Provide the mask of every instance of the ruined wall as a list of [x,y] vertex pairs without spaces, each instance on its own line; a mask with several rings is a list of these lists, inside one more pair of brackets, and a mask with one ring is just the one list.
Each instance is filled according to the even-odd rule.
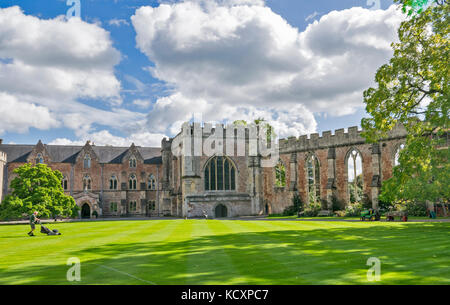
[[[356,150],[361,154],[362,164],[363,191],[368,200],[372,202],[373,207],[377,207],[379,190],[383,181],[391,177],[395,154],[400,145],[405,142],[406,132],[400,125],[390,133],[387,139],[375,144],[366,143],[357,127],[350,127],[346,133],[343,129],[337,129],[333,135],[331,131],[324,131],[321,136],[314,134],[280,140],[280,158],[286,167],[287,186],[283,188],[275,187],[275,168],[268,168],[264,169],[264,194],[265,202],[270,208],[270,213],[280,213],[288,206],[292,205],[292,198],[294,194],[299,194],[304,203],[308,203],[307,158],[312,154],[316,155],[320,165],[320,197],[325,208],[331,208],[331,199],[333,195],[340,201],[342,209],[349,201],[348,186],[348,157],[351,150]],[[293,173],[296,168],[297,173]]]

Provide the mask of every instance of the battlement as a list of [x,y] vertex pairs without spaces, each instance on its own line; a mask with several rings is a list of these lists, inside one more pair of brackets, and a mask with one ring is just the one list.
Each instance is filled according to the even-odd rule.
[[[346,133],[344,128],[335,130],[333,135],[332,131],[323,131],[321,137],[318,132],[309,135],[303,135],[297,138],[295,137],[290,137],[286,139],[279,139],[279,145],[280,153],[288,153],[298,151],[303,151],[328,148],[331,147],[347,146],[361,144],[366,142],[365,138],[361,136],[362,130],[358,130],[358,126],[351,126]],[[403,126],[397,126],[388,134],[388,138],[385,140],[396,138],[401,138],[406,136],[406,131]]]

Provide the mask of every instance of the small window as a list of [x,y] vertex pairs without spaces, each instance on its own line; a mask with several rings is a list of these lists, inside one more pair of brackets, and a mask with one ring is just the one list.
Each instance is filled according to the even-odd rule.
[[68,179],[64,176],[62,180],[62,186],[64,191],[68,190]]
[[87,153],[84,158],[84,168],[87,169],[91,168],[91,159],[89,155]]
[[43,154],[38,153],[40,154],[37,154],[36,160],[36,164],[44,164],[44,159],[42,155]]
[[116,202],[111,202],[110,205],[110,212],[117,212],[118,210],[118,206]]
[[148,184],[148,189],[151,190],[156,190],[156,180],[153,174],[152,173],[149,177]]
[[85,177],[83,179],[83,190],[90,190],[92,189],[91,180],[91,179],[89,175],[85,175]]
[[117,176],[112,176],[110,179],[110,190],[117,190],[118,186],[118,181],[116,177]]
[[129,161],[129,164],[130,168],[136,168],[137,166],[137,162],[135,157],[133,156],[132,156]]
[[137,188],[137,179],[135,174],[133,174],[130,176],[129,183],[129,189],[132,190],[136,190]]
[[137,211],[137,202],[135,201],[130,201],[129,204],[129,210],[130,212],[134,212]]

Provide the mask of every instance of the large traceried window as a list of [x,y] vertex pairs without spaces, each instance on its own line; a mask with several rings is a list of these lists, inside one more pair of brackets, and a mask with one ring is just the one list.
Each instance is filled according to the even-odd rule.
[[363,195],[363,181],[362,162],[362,158],[360,153],[357,149],[352,149],[348,155],[347,163],[348,163],[347,167],[348,171],[348,189],[349,201],[350,203],[361,202]]
[[148,182],[148,189],[151,190],[156,190],[156,180],[153,174],[152,173],[149,177]]
[[308,199],[310,203],[320,203],[321,194],[320,191],[320,166],[318,158],[314,155],[310,155],[306,161],[307,171],[308,193]]
[[236,169],[232,161],[228,157],[217,156],[210,159],[206,166],[204,170],[205,190],[214,191],[218,191],[222,190],[229,191],[236,189]]
[[91,158],[89,154],[86,154],[84,158],[84,167],[85,169],[89,169],[91,166]]
[[83,190],[90,190],[92,189],[91,180],[91,179],[89,175],[85,175],[83,179]]
[[397,148],[395,152],[394,159],[394,166],[398,166],[400,164],[399,159],[400,155],[400,151],[404,149],[405,145],[404,144],[400,144]]
[[113,175],[112,177],[111,175],[110,182],[110,190],[117,190],[118,186],[118,182],[117,177]]
[[135,174],[132,174],[129,179],[129,189],[132,190],[136,190],[137,188],[137,179]]
[[280,159],[275,167],[275,186],[278,187],[285,187],[286,185],[286,169],[284,165]]

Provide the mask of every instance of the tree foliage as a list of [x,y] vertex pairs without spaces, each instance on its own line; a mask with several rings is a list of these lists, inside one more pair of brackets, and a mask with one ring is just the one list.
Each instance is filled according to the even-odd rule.
[[402,10],[403,12],[408,14],[408,16],[411,16],[415,14],[419,14],[423,12],[426,7],[431,4],[435,4],[440,5],[448,4],[448,0],[398,0],[394,2],[399,2],[402,6]]
[[[380,199],[384,201],[409,200],[449,201],[449,192],[450,178],[448,137],[449,123],[449,13],[448,5],[445,1],[440,5],[431,5],[420,14],[403,22],[398,30],[399,42],[393,44],[394,54],[389,63],[384,65],[377,71],[375,79],[377,87],[366,90],[363,95],[367,113],[372,117],[361,120],[365,138],[373,142],[383,139],[397,124],[403,125],[408,132],[405,148],[400,152],[399,165],[394,168],[392,178],[384,182]],[[411,1],[399,1],[405,4]]]
[[11,182],[12,194],[7,196],[0,206],[0,219],[15,219],[20,217],[25,214],[28,215],[35,211],[39,212],[40,217],[51,217],[56,215],[70,217],[76,216],[78,212],[78,207],[72,197],[65,195],[61,183],[63,176],[59,171],[53,170],[45,164],[37,164],[35,167],[30,164],[26,164],[14,170],[14,172],[17,176]]

